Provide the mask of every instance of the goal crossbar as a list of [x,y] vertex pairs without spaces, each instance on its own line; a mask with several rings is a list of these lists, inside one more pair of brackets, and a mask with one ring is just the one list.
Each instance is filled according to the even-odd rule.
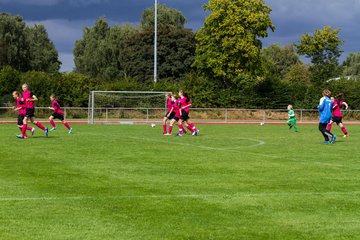
[[[166,107],[165,95],[172,92],[154,91],[100,91],[96,90],[90,92],[89,95],[88,124],[95,124],[95,116],[96,110],[102,107],[101,104],[96,101],[100,101],[103,99],[105,106],[110,104],[119,105],[124,101],[123,105],[126,104],[126,101],[132,101],[131,104],[136,104],[136,99],[139,99],[139,102],[143,101],[142,103],[148,105],[153,104],[157,104],[157,106],[152,106],[158,108],[164,106],[164,110]],[[149,99],[149,103],[144,101],[144,99]],[[150,100],[152,98],[157,98],[154,100]]]

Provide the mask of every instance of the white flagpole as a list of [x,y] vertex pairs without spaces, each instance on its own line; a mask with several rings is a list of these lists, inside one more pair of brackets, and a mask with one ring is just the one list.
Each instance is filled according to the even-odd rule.
[[154,28],[154,83],[158,82],[157,81],[157,0],[155,0],[155,7]]

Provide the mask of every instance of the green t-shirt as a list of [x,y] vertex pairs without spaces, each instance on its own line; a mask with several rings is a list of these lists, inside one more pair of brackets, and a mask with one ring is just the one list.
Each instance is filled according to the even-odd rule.
[[293,110],[289,110],[288,113],[289,119],[291,119],[295,118],[295,114]]

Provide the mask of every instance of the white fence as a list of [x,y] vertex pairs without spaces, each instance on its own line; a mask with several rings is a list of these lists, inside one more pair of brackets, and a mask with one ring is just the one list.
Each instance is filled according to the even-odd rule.
[[[283,109],[241,109],[219,108],[192,108],[190,114],[191,120],[199,122],[228,123],[233,123],[246,122],[250,123],[263,122],[283,122],[287,120],[287,111]],[[165,108],[94,108],[94,123],[105,123],[148,122],[157,122],[161,121],[165,113]],[[72,107],[63,107],[64,116],[70,121],[77,122],[90,123],[88,108]],[[302,123],[309,122],[316,122],[318,119],[318,111],[315,109],[296,109],[295,112],[298,122]],[[16,122],[17,113],[10,107],[0,107],[0,122]],[[360,110],[348,110],[343,112],[344,118],[347,122],[360,122]],[[45,107],[37,107],[35,115],[39,119],[47,120],[47,118],[51,115],[52,111]]]

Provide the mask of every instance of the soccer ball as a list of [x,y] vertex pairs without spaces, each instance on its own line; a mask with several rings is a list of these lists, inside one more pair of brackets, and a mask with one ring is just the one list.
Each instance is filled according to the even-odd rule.
[[153,129],[156,125],[157,124],[151,124],[151,126]]
[[263,126],[264,124],[264,122],[262,122],[261,121],[260,126]]

